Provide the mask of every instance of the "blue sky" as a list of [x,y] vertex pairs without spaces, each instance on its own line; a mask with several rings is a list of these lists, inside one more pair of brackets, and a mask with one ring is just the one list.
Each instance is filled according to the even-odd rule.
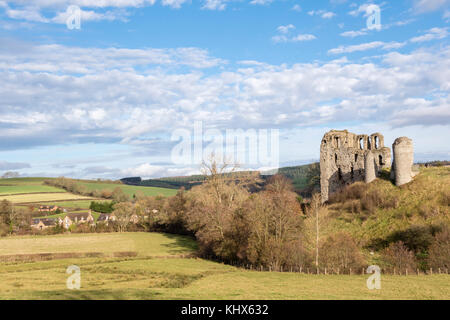
[[[450,159],[450,148],[447,140],[450,135],[450,48],[449,44],[450,0],[354,1],[348,0],[296,1],[260,0],[246,1],[206,0],[202,1],[164,0],[35,0],[0,0],[0,135],[0,173],[10,170],[33,176],[68,176],[80,178],[118,178],[135,175],[153,177],[197,173],[199,164],[176,165],[172,163],[171,151],[176,143],[169,138],[178,129],[191,130],[195,121],[202,121],[203,127],[224,132],[228,129],[278,129],[280,133],[280,165],[305,164],[318,159],[320,139],[329,129],[346,129],[358,133],[383,132],[389,147],[398,136],[409,136],[414,140],[416,160]],[[69,29],[66,24],[70,4],[81,7],[81,29]],[[381,27],[374,29],[367,29],[368,9],[374,5],[380,7]]]

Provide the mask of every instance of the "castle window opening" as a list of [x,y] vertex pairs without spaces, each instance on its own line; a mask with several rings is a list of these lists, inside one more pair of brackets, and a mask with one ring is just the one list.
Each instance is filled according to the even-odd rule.
[[374,137],[375,143],[375,148],[378,149],[379,149],[379,140],[378,136],[376,136]]
[[358,154],[355,154],[355,164],[358,160]]
[[338,158],[337,154],[335,154],[335,162],[337,165]]
[[360,149],[363,150],[364,148],[364,143],[363,138],[360,138],[359,143]]
[[340,142],[339,137],[335,137],[335,143],[337,148],[340,148]]
[[338,168],[338,178],[341,182],[342,178],[343,180],[341,168]]
[[383,158],[380,154],[379,156],[379,164],[380,166],[383,165]]
[[353,180],[354,176],[354,169],[355,168],[351,167],[351,177]]

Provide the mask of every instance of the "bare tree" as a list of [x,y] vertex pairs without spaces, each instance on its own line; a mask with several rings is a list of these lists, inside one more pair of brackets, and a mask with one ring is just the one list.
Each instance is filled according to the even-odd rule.
[[321,234],[326,230],[321,230],[326,227],[328,219],[328,211],[326,205],[322,204],[321,199],[320,193],[314,193],[310,202],[309,207],[307,211],[307,218],[305,222],[307,236],[309,239],[310,248],[315,250],[315,263],[316,267],[319,267],[319,253]]
[[115,220],[118,226],[119,230],[119,232],[123,232],[126,231],[127,226],[131,223],[132,218],[135,213],[135,209],[133,203],[129,202],[121,202],[114,205],[114,211],[111,213],[115,216]]

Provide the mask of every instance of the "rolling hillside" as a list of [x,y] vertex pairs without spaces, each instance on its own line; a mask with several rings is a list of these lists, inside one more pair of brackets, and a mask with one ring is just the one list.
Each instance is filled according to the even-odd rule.
[[[70,193],[63,189],[58,187],[46,185],[44,181],[53,180],[53,178],[13,178],[9,179],[0,179],[0,201],[7,200],[19,206],[38,205],[56,205],[64,207],[70,210],[85,209],[89,208],[91,201],[100,201],[105,200],[100,198],[87,195],[82,195]],[[76,183],[85,187],[88,191],[92,191],[96,190],[100,191],[107,190],[112,192],[115,188],[119,187],[126,194],[131,197],[138,192],[148,196],[168,196],[176,194],[177,190],[164,188],[151,187],[131,186],[120,183],[85,180],[72,180]]]
[[[382,276],[382,290],[368,290],[366,286],[367,275],[313,275],[304,273],[251,271],[224,264],[185,256],[195,254],[196,244],[189,238],[167,234],[147,233],[77,234],[33,237],[21,236],[0,239],[0,299],[368,299],[449,299],[450,283],[448,275]],[[81,290],[67,290],[66,283],[68,276],[66,272],[67,267],[75,264],[81,269]]]

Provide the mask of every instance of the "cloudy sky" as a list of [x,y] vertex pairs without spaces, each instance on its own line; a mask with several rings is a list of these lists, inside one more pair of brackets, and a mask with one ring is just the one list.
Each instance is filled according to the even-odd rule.
[[[408,136],[414,139],[416,161],[450,159],[450,42],[450,0],[352,1],[348,0],[162,0],[0,0],[0,172],[16,171],[25,176],[67,176],[79,178],[120,178],[126,176],[158,177],[196,173],[198,164],[176,165],[172,163],[171,152],[177,142],[170,139],[176,130],[192,130],[195,122],[201,121],[204,129],[280,130],[280,165],[292,165],[310,162],[319,159],[319,144],[324,133],[331,129],[348,129],[356,133],[382,132],[389,147],[397,136]],[[68,29],[69,5],[81,7],[81,29]],[[381,27],[368,29],[367,21],[372,4],[380,7]]]

